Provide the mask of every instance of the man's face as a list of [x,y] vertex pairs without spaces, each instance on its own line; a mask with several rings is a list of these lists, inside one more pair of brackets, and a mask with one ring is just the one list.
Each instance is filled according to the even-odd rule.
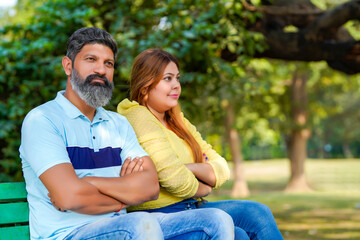
[[107,105],[111,98],[114,86],[113,82],[114,62],[114,55],[111,49],[105,45],[97,44],[86,44],[76,56],[74,61],[70,80],[72,88],[87,105],[95,108]]

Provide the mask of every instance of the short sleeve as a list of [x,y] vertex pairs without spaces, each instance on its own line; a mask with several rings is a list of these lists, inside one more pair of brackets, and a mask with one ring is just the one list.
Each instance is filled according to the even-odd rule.
[[58,164],[65,163],[71,163],[66,148],[65,141],[58,127],[40,111],[33,110],[25,118],[22,126],[21,135],[21,141],[20,154],[23,160],[29,164],[38,177],[48,169]]
[[127,125],[128,125],[127,128],[126,139],[125,137],[124,145],[122,149],[121,156],[122,159],[126,159],[127,157],[131,157],[132,159],[136,157],[139,157],[148,156],[147,152],[143,149],[139,143],[136,135],[133,128],[127,120],[125,120]]

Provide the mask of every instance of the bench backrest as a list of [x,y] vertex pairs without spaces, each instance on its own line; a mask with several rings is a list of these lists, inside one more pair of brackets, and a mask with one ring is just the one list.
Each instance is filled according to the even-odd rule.
[[29,208],[26,199],[27,194],[24,182],[18,182],[16,183],[0,183],[0,240],[17,240],[30,239],[28,222],[29,220]]

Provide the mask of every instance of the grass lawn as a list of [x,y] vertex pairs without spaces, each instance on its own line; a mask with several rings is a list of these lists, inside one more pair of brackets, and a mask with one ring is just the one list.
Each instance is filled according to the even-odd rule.
[[[351,240],[360,239],[360,159],[347,160],[343,159],[331,160],[321,160],[309,159],[306,163],[306,170],[308,182],[314,190],[313,192],[300,194],[294,194],[284,193],[283,191],[289,178],[289,161],[285,159],[271,160],[253,161],[245,162],[245,168],[248,185],[251,192],[251,196],[245,199],[253,200],[264,203],[271,208],[281,231],[285,239],[290,240],[298,240],[347,239]],[[223,187],[213,192],[207,199],[213,200],[232,199],[229,195],[232,185],[232,181],[228,181]]]

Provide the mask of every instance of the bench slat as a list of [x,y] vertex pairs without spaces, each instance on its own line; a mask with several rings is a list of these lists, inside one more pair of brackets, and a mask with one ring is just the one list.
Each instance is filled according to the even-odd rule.
[[28,222],[29,218],[29,212],[28,203],[26,202],[20,202],[18,203],[6,203],[0,204],[0,214],[1,212],[0,224],[14,223],[27,222]]
[[0,240],[13,240],[30,239],[29,228],[29,226],[13,226],[15,227],[10,227],[0,228]]
[[[27,240],[30,238],[29,229],[29,225],[19,225],[19,223],[28,224],[29,218],[29,211],[28,204],[26,201],[27,192],[26,191],[24,182],[17,182],[15,183],[0,183],[0,240]],[[14,224],[18,226],[10,226]]]
[[15,182],[13,183],[0,183],[0,202],[8,201],[21,200],[25,200],[27,195],[27,193],[25,187],[25,183],[23,182]]

